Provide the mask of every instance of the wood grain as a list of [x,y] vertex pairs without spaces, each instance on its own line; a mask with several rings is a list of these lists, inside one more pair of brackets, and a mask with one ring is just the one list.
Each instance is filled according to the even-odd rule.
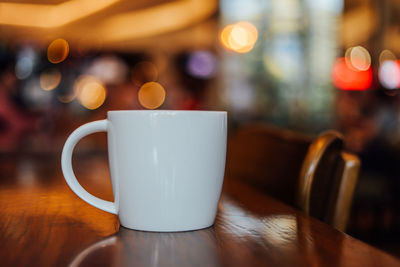
[[[69,190],[61,175],[58,154],[50,157],[13,158],[9,157],[0,158],[0,266],[7,266],[400,266],[399,260],[381,251],[338,231],[315,219],[308,217],[288,206],[248,186],[234,180],[226,181],[215,224],[213,227],[197,231],[174,233],[155,233],[129,230],[119,226],[117,217],[94,208],[82,201]],[[101,156],[76,158],[75,163],[77,177],[89,191],[108,200],[112,199],[106,156]]]

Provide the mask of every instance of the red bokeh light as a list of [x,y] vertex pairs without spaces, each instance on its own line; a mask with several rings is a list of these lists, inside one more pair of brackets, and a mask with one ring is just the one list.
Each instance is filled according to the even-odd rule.
[[345,63],[345,58],[341,57],[336,59],[333,66],[332,71],[332,79],[333,83],[338,89],[345,90],[366,90],[370,88],[372,83],[373,73],[371,67],[364,71],[358,71],[351,68]]

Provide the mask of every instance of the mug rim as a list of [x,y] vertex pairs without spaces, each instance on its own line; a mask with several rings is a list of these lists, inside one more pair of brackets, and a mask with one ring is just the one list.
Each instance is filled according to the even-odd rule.
[[107,114],[120,113],[212,113],[223,114],[227,114],[227,111],[222,111],[204,110],[111,110],[107,111]]

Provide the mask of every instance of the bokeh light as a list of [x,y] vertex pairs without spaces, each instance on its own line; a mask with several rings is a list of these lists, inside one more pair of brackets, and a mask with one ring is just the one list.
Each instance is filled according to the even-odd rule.
[[344,58],[343,57],[335,60],[332,71],[332,76],[333,84],[338,88],[344,90],[366,90],[370,88],[372,83],[372,78],[373,74],[372,71],[372,67],[364,71],[358,71],[353,68],[349,67]]
[[384,61],[389,60],[396,60],[396,57],[393,52],[387,49],[383,50],[380,54],[379,59],[379,63],[382,64],[383,64]]
[[22,80],[27,78],[32,74],[33,68],[33,60],[29,58],[25,57],[18,60],[15,66],[15,74],[17,78]]
[[197,51],[192,53],[189,57],[187,64],[187,69],[188,73],[195,77],[200,78],[209,78],[216,74],[215,73],[217,68],[217,62],[216,58],[213,54],[208,51]]
[[52,63],[56,64],[64,61],[67,57],[69,53],[69,45],[67,41],[61,38],[60,38],[51,42],[49,46],[48,45],[47,54],[48,60]]
[[79,102],[86,108],[92,110],[99,108],[104,102],[106,98],[106,90],[104,84],[98,79],[92,76],[88,75],[82,75],[76,80],[74,88],[75,94]]
[[104,83],[108,85],[116,85],[121,83],[125,80],[127,72],[128,72],[128,68],[124,62],[120,58],[116,56],[104,56],[98,58],[94,60],[88,68],[86,72],[88,74],[98,78]]
[[228,41],[229,41],[230,36],[233,28],[233,25],[226,25],[222,30],[219,37],[220,37],[220,41],[225,48],[230,49],[231,49]]
[[37,62],[37,57],[36,53],[32,47],[28,46],[22,49],[18,52],[17,59],[15,67],[15,74],[18,79],[22,80],[27,78],[32,74],[35,64],[36,60]]
[[132,71],[131,77],[132,81],[135,85],[140,86],[147,82],[156,81],[158,78],[158,71],[156,67],[152,62],[148,61],[141,61],[135,65]]
[[41,73],[40,78],[40,85],[43,90],[49,91],[55,89],[59,84],[61,80],[62,75],[61,74],[59,71],[54,69],[54,70],[45,71]]
[[224,27],[220,34],[220,40],[224,47],[230,50],[234,51],[238,53],[246,53],[252,50],[256,42],[258,37],[258,33],[257,29],[254,25],[249,22],[242,21],[232,25],[228,25]]
[[61,95],[57,96],[58,100],[63,103],[69,103],[73,101],[74,100],[76,96],[75,94],[69,94],[71,95],[66,94],[68,95]]
[[400,87],[400,65],[399,61],[391,60],[385,60],[380,66],[378,75],[380,83],[387,89],[396,89]]
[[162,85],[156,82],[148,82],[143,85],[140,89],[138,93],[138,98],[140,103],[144,108],[149,109],[155,109],[161,106],[164,102],[166,93],[165,94],[165,90]]
[[352,68],[357,71],[365,71],[369,69],[371,65],[371,58],[370,54],[367,49],[361,46],[354,46],[356,47],[351,47],[346,50],[345,57],[346,64],[347,64],[349,68]]

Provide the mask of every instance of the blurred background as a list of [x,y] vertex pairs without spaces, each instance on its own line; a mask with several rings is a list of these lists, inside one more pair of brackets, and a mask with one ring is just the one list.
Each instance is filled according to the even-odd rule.
[[[249,122],[263,122],[312,136],[326,129],[337,129],[345,135],[347,149],[358,154],[363,162],[347,233],[400,257],[400,106],[398,93],[400,85],[400,20],[400,0],[187,0],[183,1],[155,0],[148,1],[88,0],[2,0],[0,4],[0,161],[12,155],[24,158],[44,154],[52,154],[58,158],[64,142],[73,129],[86,122],[105,118],[107,110],[138,109],[228,110],[231,128]],[[77,148],[82,155],[106,151],[105,133],[87,137]],[[33,168],[26,160],[15,167],[23,176]]]

